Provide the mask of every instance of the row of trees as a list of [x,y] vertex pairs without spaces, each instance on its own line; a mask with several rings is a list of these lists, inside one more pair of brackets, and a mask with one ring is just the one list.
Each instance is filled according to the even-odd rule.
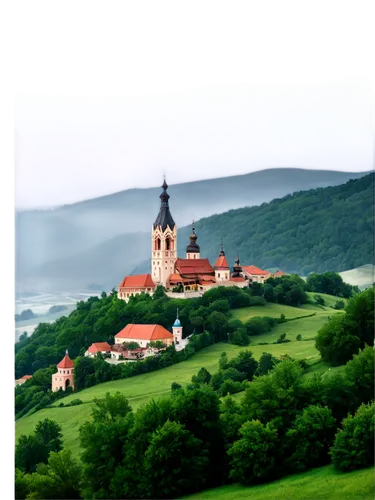
[[[69,485],[83,498],[178,498],[193,492],[235,481],[244,484],[254,484],[275,479],[284,475],[333,462],[335,468],[345,471],[373,464],[374,427],[373,380],[374,368],[373,350],[367,347],[349,362],[342,372],[330,375],[317,374],[307,378],[298,364],[290,360],[280,361],[264,375],[253,378],[246,391],[242,403],[237,403],[229,395],[221,401],[205,376],[185,388],[176,387],[168,397],[150,401],[133,412],[126,398],[118,393],[95,402],[91,421],[83,424],[80,430],[81,464],[71,460],[72,467],[68,467],[68,455],[61,452],[51,452],[46,465],[24,467],[18,462],[19,469],[16,473],[16,490],[20,498],[75,498],[61,489]],[[56,457],[60,457],[61,469],[56,477]],[[225,371],[229,362],[222,356],[220,364]],[[246,369],[252,365],[250,355],[243,365]]]

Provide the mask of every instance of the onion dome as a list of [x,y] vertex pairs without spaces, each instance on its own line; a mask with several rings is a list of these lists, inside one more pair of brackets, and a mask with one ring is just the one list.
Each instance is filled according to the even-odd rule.
[[193,220],[192,227],[192,231],[189,237],[190,241],[191,242],[187,245],[186,250],[187,253],[200,253],[200,248],[198,244],[196,243],[198,238],[197,234],[196,234],[194,225],[195,225],[194,221]]
[[234,264],[233,269],[232,277],[238,277],[242,276],[239,274],[242,272],[242,268],[240,264],[239,257],[237,256]]
[[178,307],[177,309],[177,314],[176,319],[173,325],[173,327],[181,327],[181,323],[179,319]]

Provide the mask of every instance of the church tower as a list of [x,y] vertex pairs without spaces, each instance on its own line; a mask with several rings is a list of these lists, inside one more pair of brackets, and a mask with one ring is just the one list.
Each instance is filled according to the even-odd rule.
[[192,227],[192,231],[189,237],[190,241],[186,248],[186,259],[200,259],[200,248],[198,244],[196,243],[198,238],[198,237],[195,231],[195,224],[193,220]]
[[216,283],[219,283],[225,281],[229,281],[230,279],[230,269],[226,258],[225,255],[223,244],[221,243],[219,256],[214,266]]
[[57,364],[58,371],[52,375],[52,391],[55,392],[61,388],[64,392],[70,385],[74,390],[74,363],[70,358],[68,354],[68,350],[67,349],[64,358]]
[[176,319],[174,323],[172,328],[174,340],[174,344],[177,345],[181,344],[182,338],[182,328],[180,320],[179,321],[178,308],[177,310],[177,314]]
[[167,192],[168,186],[165,180],[162,186],[163,191],[160,196],[161,201],[161,205],[159,213],[152,227],[152,268],[151,273],[153,281],[158,285],[166,286],[168,277],[174,272],[175,264],[177,257],[177,228],[169,209],[169,205],[168,201],[170,197]]

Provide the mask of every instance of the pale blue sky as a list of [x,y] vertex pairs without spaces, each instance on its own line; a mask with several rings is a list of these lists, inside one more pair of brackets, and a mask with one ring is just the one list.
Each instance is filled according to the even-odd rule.
[[205,88],[194,92],[183,91],[172,95],[126,98],[66,98],[44,97],[19,100],[16,117],[16,204],[21,207],[63,204],[134,187],[147,187],[160,185],[165,171],[169,184],[245,173],[270,167],[295,167],[354,171],[371,169],[373,164],[373,140],[371,98],[371,86],[361,82],[348,80],[321,84],[277,85],[249,85]]

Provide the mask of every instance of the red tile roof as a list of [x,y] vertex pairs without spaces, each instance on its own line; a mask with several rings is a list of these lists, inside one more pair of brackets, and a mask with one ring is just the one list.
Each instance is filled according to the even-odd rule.
[[214,274],[214,270],[211,265],[207,258],[203,259],[184,259],[178,258],[175,265],[176,269],[182,276],[194,274],[194,275],[201,274]]
[[126,338],[134,339],[154,341],[158,340],[174,338],[172,334],[162,326],[154,324],[153,325],[143,324],[129,324],[117,334],[116,333],[115,338],[128,339]]
[[169,276],[169,281],[183,281],[183,280],[180,274],[176,273],[174,273]]
[[263,270],[253,265],[249,265],[251,266],[242,266],[243,271],[247,272],[248,274],[257,275],[268,275],[272,274],[268,271],[267,270]]
[[230,281],[238,282],[242,282],[247,281],[244,278],[240,277],[232,277],[231,276]]
[[111,350],[111,346],[106,342],[96,342],[98,343],[93,343],[88,349],[89,352],[95,354],[93,353],[104,352],[102,351],[108,352]]
[[32,378],[32,375],[26,375],[22,376],[19,380],[27,380]]
[[59,368],[72,368],[74,367],[74,363],[73,362],[70,358],[68,354],[66,354],[62,360],[61,360],[57,366]]
[[275,277],[277,277],[282,276],[287,274],[283,272],[284,271],[278,270],[277,272],[272,275]]
[[155,284],[152,279],[150,274],[143,274],[141,275],[136,275],[126,276],[119,286],[121,287],[136,288],[151,288],[155,287]]
[[220,255],[222,256],[219,256],[214,266],[214,269],[229,269],[229,268],[225,255]]

